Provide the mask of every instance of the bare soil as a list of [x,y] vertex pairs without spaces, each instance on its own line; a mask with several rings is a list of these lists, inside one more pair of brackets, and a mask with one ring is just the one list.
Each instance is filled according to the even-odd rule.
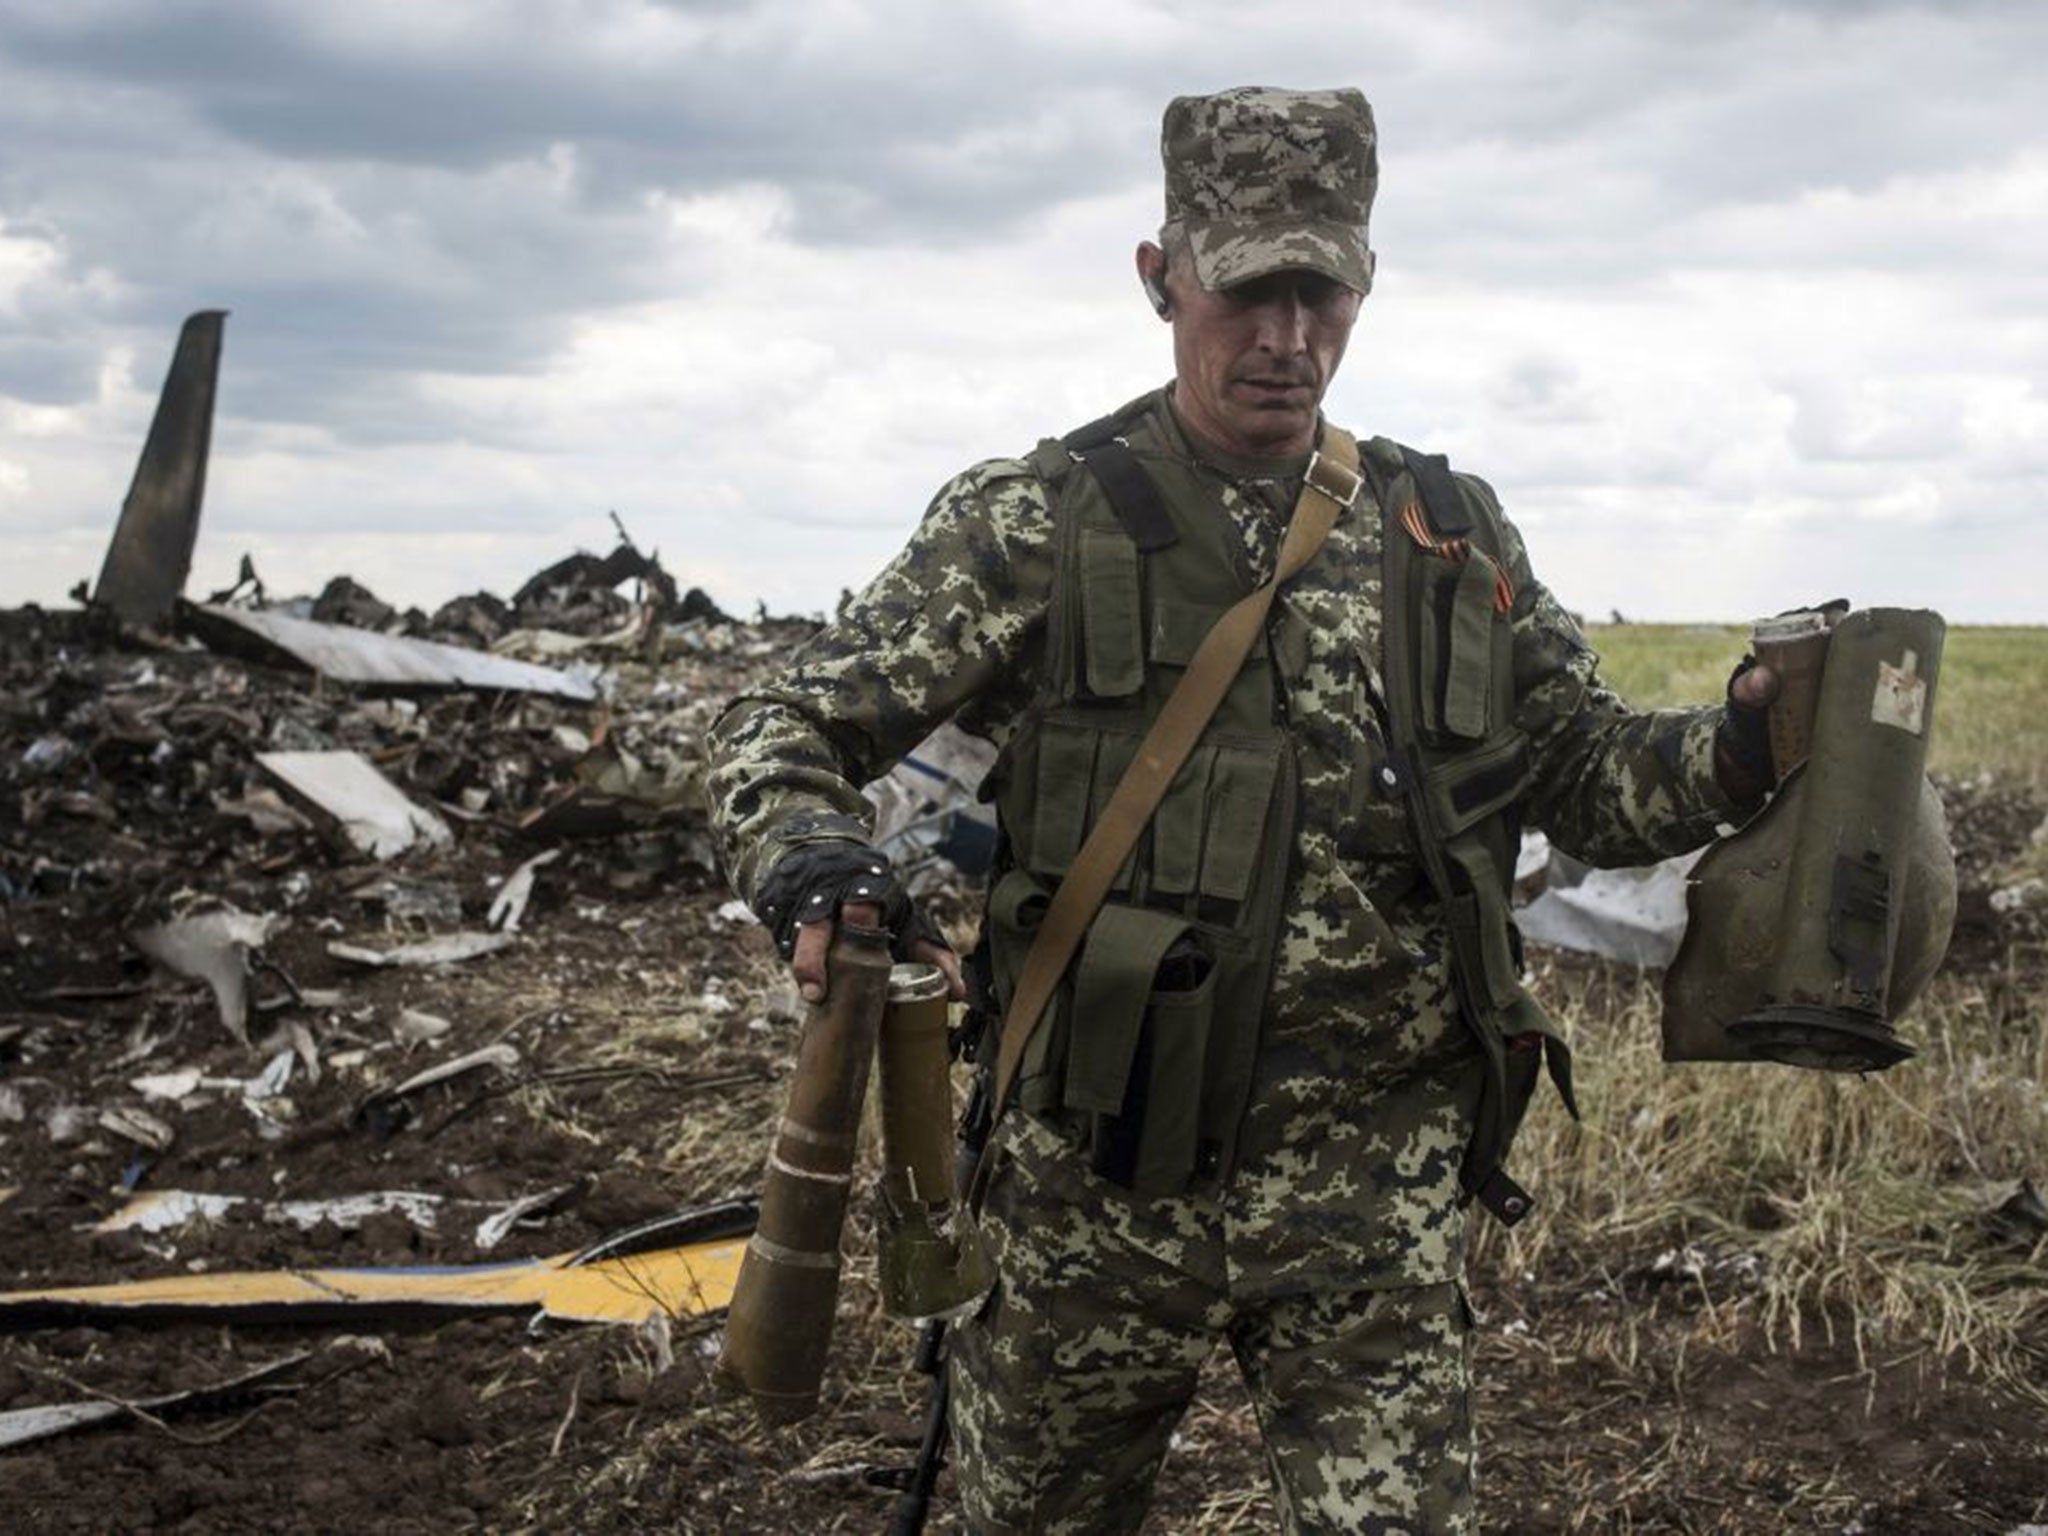
[[[428,705],[433,731],[407,737],[364,722],[357,697],[200,653],[125,651],[32,613],[0,619],[0,1191],[0,1288],[103,1282],[226,1267],[465,1262],[478,1256],[470,1223],[423,1231],[398,1216],[308,1231],[239,1219],[152,1235],[90,1233],[133,1192],[178,1189],[302,1199],[394,1188],[492,1202],[570,1183],[576,1191],[489,1256],[559,1254],[648,1217],[751,1192],[794,1047],[794,1000],[759,929],[719,914],[730,898],[706,863],[701,826],[663,824],[573,844],[543,872],[516,946],[452,968],[371,971],[329,956],[331,938],[383,943],[436,930],[351,894],[379,874],[310,831],[263,833],[218,806],[261,784],[251,754],[302,727],[368,752],[422,801],[531,765],[446,852],[408,855],[390,870],[455,889],[464,926],[479,927],[497,881],[539,847],[511,826],[560,776],[544,742],[579,711],[464,698]],[[230,1379],[270,1359],[313,1350],[285,1390],[179,1417],[143,1413],[0,1453],[0,1508],[15,1531],[877,1531],[891,1509],[869,1472],[908,1461],[921,1428],[923,1383],[908,1370],[913,1334],[879,1315],[862,1210],[823,1412],[794,1431],[768,1434],[711,1383],[717,1319],[678,1319],[667,1332],[535,1324],[518,1317],[371,1319],[344,1326],[77,1325],[0,1335],[0,1410],[89,1398],[135,1400]],[[1553,1273],[1479,1277],[1483,1516],[1487,1530],[2005,1532],[2048,1519],[2048,1443],[2036,1403],[1966,1376],[1920,1339],[1861,1360],[1812,1317],[1802,1343],[1701,1344],[1713,1286],[1641,1281],[1653,1244],[1630,1238],[1596,1264],[1560,1257]],[[1274,1529],[1250,1408],[1220,1361],[1180,1431],[1148,1529],[1163,1532]],[[258,975],[251,1047],[229,1037],[204,986],[151,972],[123,935],[205,897],[290,917]],[[1984,884],[2043,820],[2036,800],[1981,786],[1956,793],[1967,893],[1954,964],[1995,972],[2011,953]],[[182,1104],[143,1100],[132,1080],[181,1068],[246,1079],[289,1042],[294,1022],[317,1044],[319,1081],[298,1068],[272,1121],[229,1092]],[[467,1074],[410,1097],[405,1114],[361,1113],[370,1089],[494,1041],[518,1050],[516,1070]],[[718,651],[670,667],[679,697],[719,698],[758,660]],[[147,1108],[174,1127],[169,1148],[151,1151],[96,1122],[115,1107]],[[391,1028],[407,1008],[447,1019],[448,1034],[408,1048]],[[72,744],[68,761],[28,767],[31,744],[56,735]],[[944,1483],[932,1529],[957,1529]],[[340,992],[338,1004],[293,1004],[294,993]],[[653,713],[620,706],[620,730]]]

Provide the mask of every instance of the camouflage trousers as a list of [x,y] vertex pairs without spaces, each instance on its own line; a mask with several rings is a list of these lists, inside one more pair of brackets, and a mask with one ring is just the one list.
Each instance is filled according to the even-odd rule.
[[1175,1426],[1193,1396],[1200,1368],[1219,1340],[1227,1340],[1251,1390],[1283,1528],[1289,1532],[1454,1533],[1472,1530],[1473,1429],[1470,1383],[1471,1311],[1457,1282],[1303,1294],[1245,1301],[1228,1294],[1219,1203],[1194,1197],[1142,1200],[1098,1178],[1052,1128],[1021,1113],[1008,1118],[997,1140],[982,1222],[1001,1278],[986,1308],[954,1331],[951,1367],[956,1476],[970,1530],[976,1533],[1094,1533],[1136,1531]]

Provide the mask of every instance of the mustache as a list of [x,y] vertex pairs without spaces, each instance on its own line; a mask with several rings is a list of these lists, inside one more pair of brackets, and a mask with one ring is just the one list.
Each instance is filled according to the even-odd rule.
[[1314,387],[1317,381],[1315,370],[1310,366],[1269,365],[1256,370],[1240,372],[1232,376],[1239,382],[1270,386],[1299,387]]

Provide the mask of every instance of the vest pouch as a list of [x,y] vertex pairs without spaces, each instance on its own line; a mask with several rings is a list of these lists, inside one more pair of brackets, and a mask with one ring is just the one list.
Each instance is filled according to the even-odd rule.
[[1448,669],[1449,616],[1455,601],[1457,568],[1446,560],[1419,555],[1411,561],[1409,587],[1417,615],[1418,675],[1419,729],[1430,738],[1444,735],[1442,681]]
[[[1152,662],[1165,666],[1184,667],[1190,663],[1201,643],[1228,609],[1228,603],[1220,606],[1177,598],[1167,593],[1155,594],[1148,652]],[[1254,635],[1248,654],[1248,661],[1264,660],[1269,654],[1267,634]]]
[[[1148,654],[1155,667],[1173,669],[1158,683],[1162,696],[1170,692],[1204,640],[1229,607],[1186,601],[1155,589]],[[1254,636],[1244,665],[1233,680],[1217,715],[1219,720],[1239,720],[1263,724],[1273,719],[1274,685],[1271,668],[1264,664],[1271,654],[1266,630]]]
[[1216,754],[1215,748],[1196,748],[1184,762],[1157,809],[1150,827],[1151,846],[1150,893],[1154,900],[1183,901],[1198,890],[1210,793]]
[[[1088,824],[1091,828],[1099,819],[1136,756],[1142,739],[1136,734],[1104,732],[1094,758],[1091,784],[1087,792]],[[1132,888],[1137,863],[1145,845],[1142,835],[1133,846],[1110,886],[1112,894],[1126,897]]]
[[1145,908],[1105,905],[1090,928],[1075,974],[1072,1018],[1063,1105],[1086,1130],[1092,1165],[1099,1175],[1146,1197],[1182,1192],[1194,1174],[1199,1156],[1200,1107],[1215,988],[1214,959],[1185,919]]
[[1124,1106],[1115,1117],[1098,1117],[1093,1127],[1091,1165],[1096,1173],[1146,1198],[1182,1194],[1204,1160],[1200,1138],[1201,1086],[1213,1012],[1215,985],[1213,965],[1192,938],[1181,953],[1168,955],[1166,972],[1179,968],[1183,974],[1154,992],[1141,1028]]
[[1460,563],[1448,621],[1448,657],[1442,680],[1443,694],[1442,723],[1447,735],[1474,742],[1485,738],[1493,726],[1495,637],[1504,627],[1493,606],[1497,569],[1489,558],[1474,550]]
[[1429,735],[1459,741],[1480,741],[1505,720],[1511,693],[1511,632],[1506,618],[1494,606],[1499,569],[1482,551],[1470,550],[1461,559],[1425,558],[1416,560],[1414,581],[1420,614],[1421,729]]
[[1097,699],[1123,699],[1137,693],[1143,686],[1145,659],[1139,552],[1134,542],[1125,534],[1089,527],[1081,531],[1083,681],[1087,696]]
[[1044,719],[1037,732],[1034,812],[1026,861],[1034,871],[1053,880],[1064,876],[1082,842],[1088,823],[1091,791],[1100,736],[1096,730],[1055,716]]
[[1233,923],[1248,896],[1260,856],[1268,808],[1279,776],[1279,752],[1218,745],[1211,774],[1208,815],[1199,882],[1203,918],[1220,924]]
[[[997,1003],[1006,1010],[1051,897],[1048,890],[1024,871],[1014,869],[1002,876],[990,893],[987,916],[990,955]],[[1017,1076],[1016,1103],[1028,1112],[1043,1113],[1058,1108],[1068,1032],[1069,987],[1064,983],[1055,990],[1025,1051]]]

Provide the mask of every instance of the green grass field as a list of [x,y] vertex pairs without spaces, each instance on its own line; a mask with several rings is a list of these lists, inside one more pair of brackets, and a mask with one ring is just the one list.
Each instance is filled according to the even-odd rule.
[[[1987,771],[2039,793],[2048,790],[2048,628],[1959,625],[1948,632],[1939,679],[1931,769],[1938,774],[1964,776]],[[1634,706],[1648,708],[1719,700],[1733,664],[1746,650],[1745,626],[1596,625],[1588,629],[1588,638],[1601,657],[1605,679]]]

